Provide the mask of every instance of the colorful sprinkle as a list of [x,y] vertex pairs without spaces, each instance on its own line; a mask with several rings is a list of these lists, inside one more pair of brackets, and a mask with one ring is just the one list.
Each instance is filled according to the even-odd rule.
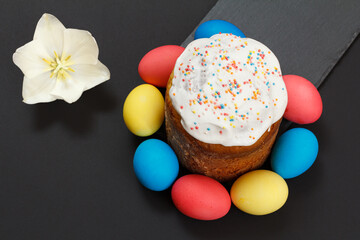
[[[192,119],[197,121],[190,129],[202,129],[193,134],[206,134],[210,136],[222,135],[224,131],[215,128],[232,129],[241,129],[232,131],[248,131],[250,143],[262,134],[258,132],[259,125],[263,129],[268,129],[272,122],[272,114],[280,108],[284,108],[279,99],[286,96],[285,88],[277,61],[273,62],[274,56],[266,47],[251,39],[243,39],[227,34],[222,34],[211,38],[202,40],[204,44],[200,41],[189,45],[189,52],[182,58],[184,54],[179,57],[174,73],[173,84],[176,88],[184,90],[192,97],[188,101],[187,106],[181,104],[180,109],[185,109],[182,114],[189,111]],[[217,124],[213,127],[202,127],[202,123],[210,123],[201,118],[212,118]],[[268,99],[274,89],[283,95]],[[183,97],[179,92],[170,92],[174,97],[182,101]]]

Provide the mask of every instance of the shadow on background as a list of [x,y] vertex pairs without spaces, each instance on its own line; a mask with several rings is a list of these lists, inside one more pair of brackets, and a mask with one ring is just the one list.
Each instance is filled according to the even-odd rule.
[[61,100],[58,100],[49,104],[39,104],[35,105],[34,118],[35,126],[36,130],[44,130],[55,124],[61,123],[72,132],[79,135],[85,135],[90,132],[93,126],[95,116],[104,112],[113,112],[117,107],[117,103],[115,95],[112,95],[108,89],[101,84],[94,89],[84,92],[81,98],[76,103],[69,104]]

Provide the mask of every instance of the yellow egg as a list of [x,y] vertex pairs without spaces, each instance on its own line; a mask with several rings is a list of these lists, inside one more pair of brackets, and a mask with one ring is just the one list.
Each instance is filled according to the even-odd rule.
[[236,207],[245,212],[254,215],[264,215],[269,214],[276,211],[282,207],[285,203],[287,199],[288,195],[288,187],[285,181],[281,176],[274,172],[266,170],[256,170],[247,173],[239,177],[232,185],[230,193],[232,201]]
[[131,91],[127,97],[124,104],[123,109],[123,117],[126,125],[129,130],[135,135],[144,137],[149,136],[156,132],[162,124],[164,119],[164,99],[160,91],[155,87],[149,84],[142,84]]

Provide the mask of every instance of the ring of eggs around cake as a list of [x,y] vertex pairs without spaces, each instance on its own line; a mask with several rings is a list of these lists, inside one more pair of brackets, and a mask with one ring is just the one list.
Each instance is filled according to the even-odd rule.
[[[226,215],[230,209],[232,203],[241,210],[251,215],[265,215],[276,211],[284,205],[288,197],[288,187],[285,180],[299,176],[312,166],[318,154],[318,142],[316,136],[310,131],[304,128],[295,128],[287,131],[278,138],[274,145],[270,158],[272,170],[257,170],[249,172],[239,177],[232,185],[230,192],[220,183],[213,179],[199,174],[191,174],[183,176],[177,179],[179,172],[179,163],[176,155],[169,145],[161,140],[149,139],[142,142],[138,147],[134,155],[133,164],[135,174],[140,183],[145,187],[154,191],[162,191],[171,187],[171,197],[176,208],[185,215],[192,218],[202,220],[213,220],[218,219]],[[138,67],[139,74],[146,83],[138,86],[131,91],[124,102],[123,111],[124,122],[129,130],[134,134],[140,137],[151,136],[160,128],[164,120],[164,98],[157,87],[165,88],[176,61],[184,50],[182,46],[166,45],[150,50],[141,60]],[[288,94],[288,104],[283,117],[298,124],[309,124],[318,120],[322,112],[322,101],[319,93],[314,85],[305,78],[294,75],[283,75]],[[195,38],[207,38],[219,33],[229,33],[241,37],[245,37],[241,30],[231,23],[221,20],[211,20],[200,24],[195,33]]]

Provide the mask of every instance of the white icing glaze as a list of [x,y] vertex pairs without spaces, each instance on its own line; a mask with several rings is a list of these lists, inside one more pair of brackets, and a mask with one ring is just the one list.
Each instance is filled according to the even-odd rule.
[[176,62],[174,69],[174,76],[169,94],[174,107],[180,115],[182,125],[187,132],[195,138],[206,143],[219,144],[226,146],[248,146],[254,144],[272,124],[279,120],[283,116],[287,103],[287,93],[277,58],[266,46],[255,40],[248,38],[242,38],[229,34],[218,34],[208,38],[198,39],[190,43]]

